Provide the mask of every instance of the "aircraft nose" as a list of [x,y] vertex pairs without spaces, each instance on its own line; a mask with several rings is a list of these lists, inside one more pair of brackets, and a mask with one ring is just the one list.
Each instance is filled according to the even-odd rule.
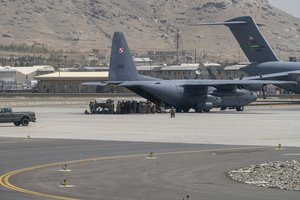
[[250,90],[246,96],[247,101],[246,99],[247,104],[249,104],[257,100],[257,96],[256,93],[251,91],[250,93]]
[[255,101],[257,100],[257,94],[255,92],[251,92],[251,94],[254,102]]

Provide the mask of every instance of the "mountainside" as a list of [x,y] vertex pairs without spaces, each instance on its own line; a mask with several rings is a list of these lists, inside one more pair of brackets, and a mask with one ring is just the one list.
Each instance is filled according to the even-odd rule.
[[145,0],[88,0],[84,1],[68,0],[0,0],[0,15],[1,19],[0,30],[1,44],[20,44],[25,43],[31,45],[35,43],[44,44],[53,49],[58,49],[84,51],[92,49],[110,49],[112,35],[114,31],[124,31],[131,48],[138,52],[144,52],[148,50],[176,50],[175,35],[178,29],[181,34],[181,48],[191,50],[197,49],[198,54],[217,56],[223,60],[227,59],[244,60],[244,57],[228,28],[224,27],[189,26],[189,24],[216,21],[223,21],[243,15],[252,15],[258,23],[266,24],[261,29],[279,57],[286,58],[290,55],[300,57],[300,20],[270,5],[267,0]]

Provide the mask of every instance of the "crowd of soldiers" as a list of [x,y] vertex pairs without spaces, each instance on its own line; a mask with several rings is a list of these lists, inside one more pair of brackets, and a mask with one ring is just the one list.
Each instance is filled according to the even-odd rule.
[[163,106],[159,106],[159,107],[153,103],[149,101],[139,101],[135,100],[131,101],[119,101],[115,102],[110,99],[106,99],[108,100],[102,100],[98,101],[96,100],[89,103],[90,112],[89,113],[86,109],[86,114],[92,113],[90,114],[121,114],[140,113],[144,114],[149,113],[155,113],[160,112],[158,113],[164,112],[164,110]]

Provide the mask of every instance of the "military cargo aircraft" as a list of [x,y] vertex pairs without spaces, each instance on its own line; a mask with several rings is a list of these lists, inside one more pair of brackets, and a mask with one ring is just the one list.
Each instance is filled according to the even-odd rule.
[[294,62],[280,61],[261,32],[258,26],[254,20],[251,16],[244,16],[236,18],[223,22],[210,23],[198,24],[201,25],[224,25],[228,27],[231,31],[238,42],[241,48],[248,59],[252,63],[239,69],[252,77],[246,77],[243,79],[252,80],[277,80],[294,81],[298,84],[287,84],[277,85],[277,86],[286,90],[292,92],[300,94],[300,62]]
[[110,63],[108,81],[104,82],[95,82],[83,83],[83,85],[90,85],[103,86],[109,84],[113,84],[125,87],[137,94],[145,98],[158,105],[162,102],[167,106],[173,106],[179,111],[188,112],[192,107],[197,112],[209,112],[212,108],[217,107],[222,109],[231,108],[241,111],[244,110],[244,106],[256,101],[257,97],[255,93],[243,88],[254,85],[277,84],[293,84],[293,82],[285,81],[250,80],[163,80],[151,77],[141,75],[137,70],[125,38],[123,32],[115,32],[113,37],[112,44]]

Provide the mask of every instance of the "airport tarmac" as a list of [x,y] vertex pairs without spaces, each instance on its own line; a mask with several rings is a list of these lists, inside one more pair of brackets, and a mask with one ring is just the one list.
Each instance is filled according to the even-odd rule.
[[[250,146],[237,146],[194,144],[157,143],[76,140],[31,139],[1,138],[1,163],[0,167],[1,173],[0,184],[6,187],[0,187],[0,198],[13,200],[58,199],[72,200],[79,199],[89,199],[93,200],[108,199],[136,200],[141,199],[184,199],[188,195],[193,199],[221,199],[225,200],[240,199],[260,199],[264,200],[271,199],[295,199],[299,198],[299,192],[257,187],[235,182],[227,177],[226,173],[230,170],[253,163],[262,163],[268,161],[299,159],[300,148],[289,147],[279,150],[272,147]],[[61,171],[63,164],[67,164],[68,171]],[[63,180],[67,180],[67,186],[60,185]],[[149,152],[153,152],[153,156],[149,158]]]
[[[248,106],[243,113],[232,110],[221,111],[213,110],[209,113],[177,113],[175,118],[170,118],[170,114],[89,115],[82,114],[87,107],[77,107],[35,106],[15,107],[13,111],[35,111],[37,116],[37,123],[32,123],[27,127],[16,127],[12,124],[0,124],[0,166],[1,182],[0,195],[1,199],[95,199],[182,199],[189,195],[192,199],[295,199],[299,196],[299,192],[285,191],[251,186],[230,180],[226,175],[227,171],[254,163],[263,163],[269,161],[299,159],[300,151],[299,121],[300,115],[300,105],[265,105],[261,106]],[[60,172],[61,166],[67,162],[72,172]],[[60,187],[60,184],[65,178],[72,187]],[[149,152],[154,152],[155,159],[146,159]],[[274,149],[279,143],[283,146],[282,150]],[[31,139],[26,139],[29,135]],[[28,192],[24,194],[19,192]]]
[[12,124],[0,124],[0,137],[19,137],[24,138],[29,135],[33,138],[79,139],[98,140],[132,141],[151,142],[163,142],[186,143],[211,144],[246,145],[264,145],[275,146],[280,143],[284,146],[296,146],[300,147],[300,104],[295,105],[277,105],[249,106],[242,112],[231,110],[220,111],[215,109],[208,113],[176,113],[176,118],[170,118],[170,114],[140,114],[118,115],[87,115],[83,114],[86,107],[15,107],[13,111],[36,111],[37,123],[31,123],[28,127],[16,127]]

